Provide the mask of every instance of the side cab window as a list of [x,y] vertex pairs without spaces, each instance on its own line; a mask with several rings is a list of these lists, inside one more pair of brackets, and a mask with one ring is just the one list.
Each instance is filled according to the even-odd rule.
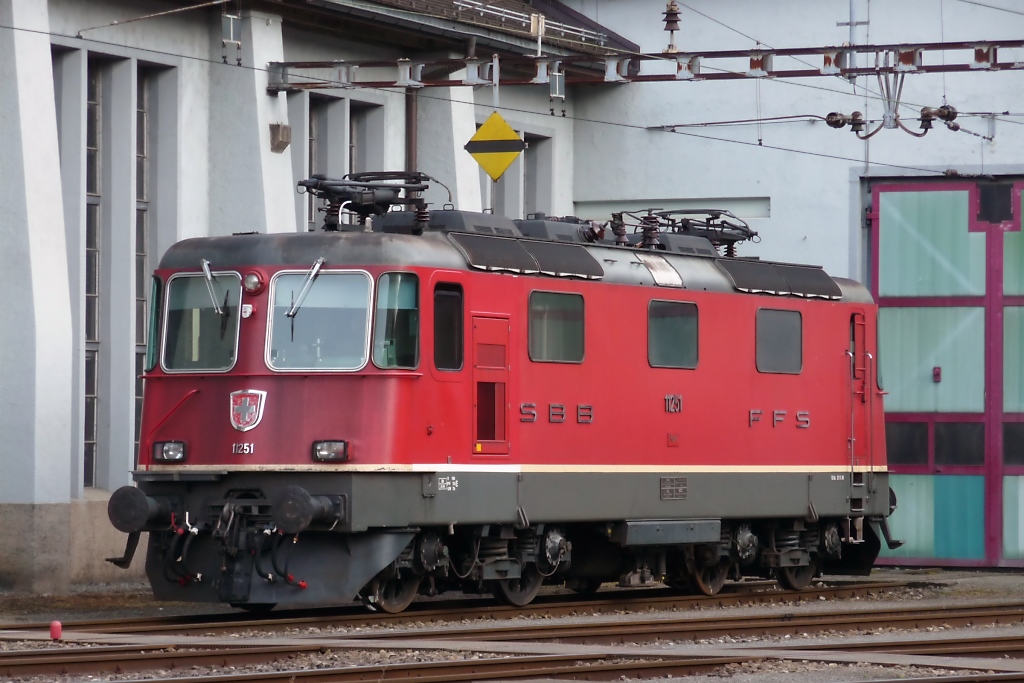
[[451,283],[438,283],[434,289],[434,314],[433,318],[434,350],[434,366],[438,371],[460,371],[464,364],[464,299],[462,285]]

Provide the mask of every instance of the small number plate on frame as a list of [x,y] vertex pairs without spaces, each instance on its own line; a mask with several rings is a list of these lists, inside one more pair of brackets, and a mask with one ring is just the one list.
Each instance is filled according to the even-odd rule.
[[687,500],[687,477],[662,477],[660,480],[660,496],[661,500]]

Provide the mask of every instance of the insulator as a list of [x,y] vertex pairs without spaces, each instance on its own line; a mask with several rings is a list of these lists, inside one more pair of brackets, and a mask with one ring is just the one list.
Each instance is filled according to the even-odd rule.
[[612,231],[615,236],[615,245],[628,246],[628,240],[625,225],[622,219],[622,213],[612,213],[611,227]]
[[337,231],[338,229],[339,220],[341,205],[340,203],[330,202],[325,211],[325,216],[323,228],[326,231]]
[[851,132],[860,133],[864,131],[866,123],[861,112],[855,110],[850,116]]
[[923,107],[921,110],[921,117],[923,121],[925,118],[932,119],[936,118],[942,121],[947,122],[953,121],[957,116],[958,112],[955,108],[949,105],[943,105],[937,108],[929,107]]
[[669,0],[666,5],[666,10],[664,13],[665,31],[679,31],[680,12],[678,4],[675,0]]
[[643,234],[641,247],[647,249],[656,249],[660,244],[658,236],[660,231],[660,224],[657,216],[651,215],[646,215],[641,218],[641,226]]
[[838,112],[831,112],[825,117],[825,121],[828,126],[833,128],[840,129],[850,122],[850,117]]
[[725,245],[725,256],[733,259],[736,255],[736,246],[734,242],[731,242]]
[[426,206],[422,204],[418,204],[415,209],[415,226],[414,230],[415,234],[422,234],[429,226],[430,213]]

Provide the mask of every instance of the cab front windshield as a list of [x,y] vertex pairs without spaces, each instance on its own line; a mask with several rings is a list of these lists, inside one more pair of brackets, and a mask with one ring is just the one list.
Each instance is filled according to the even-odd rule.
[[361,272],[320,272],[310,285],[306,297],[300,297],[307,278],[307,273],[283,273],[274,278],[272,320],[268,353],[269,366],[275,369],[296,370],[358,370],[367,363],[371,281],[368,274]]
[[167,371],[225,371],[234,366],[239,318],[238,311],[241,288],[240,276],[236,273],[213,273],[209,286],[202,274],[174,276],[170,279],[166,299],[166,315],[163,366]]

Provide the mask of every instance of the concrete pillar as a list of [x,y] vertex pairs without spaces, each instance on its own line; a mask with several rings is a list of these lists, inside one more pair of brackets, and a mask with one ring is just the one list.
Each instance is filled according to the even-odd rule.
[[[150,71],[150,99],[149,106],[150,144],[150,167],[149,208],[150,220],[157,229],[150,233],[150,262],[154,269],[163,255],[178,239],[178,229],[181,213],[181,194],[180,187],[182,158],[181,143],[182,118],[178,108],[181,90],[179,68],[167,68]],[[197,166],[206,167],[191,158],[187,170],[190,179],[199,172]]]
[[0,553],[0,584],[36,590],[63,590],[68,584],[69,511],[70,473],[67,461],[72,442],[72,327],[64,221],[52,66],[47,3],[39,0],[0,0],[0,25],[26,30],[0,29],[0,179],[0,292],[0,400],[0,526],[8,539],[17,539],[18,551]]
[[[451,188],[456,209],[480,212],[482,204],[479,164],[462,148],[476,132],[476,117],[472,89],[468,87],[432,89],[430,97],[421,97],[419,102],[418,141],[417,153],[422,165],[429,159],[429,166],[420,169],[439,179]],[[442,188],[433,186],[424,195],[433,206],[440,206],[447,202],[447,192]],[[461,71],[451,77],[460,78]]]
[[85,240],[86,224],[84,201],[86,182],[86,99],[87,53],[83,50],[69,50],[53,53],[57,124],[59,132],[60,174],[63,204],[72,334],[71,411],[70,448],[67,454],[69,474],[69,495],[71,499],[81,498],[84,486],[83,466],[84,438],[84,395],[85,281]]
[[102,189],[100,242],[101,258],[99,341],[99,390],[97,434],[96,487],[109,491],[131,483],[131,471],[134,465],[135,325],[134,259],[125,257],[135,253],[136,189],[136,170],[135,166],[137,65],[135,59],[123,59],[111,63],[103,69],[102,96],[104,113],[102,125]]
[[[288,93],[287,98],[288,114],[292,132],[292,143],[289,149],[292,168],[292,177],[295,183],[308,177],[309,159],[309,96],[307,92]],[[296,224],[300,231],[307,229],[307,203],[309,198],[304,194],[295,193],[293,197]]]
[[[265,70],[270,61],[284,61],[280,16],[248,10],[242,14],[242,67],[232,62],[233,50],[229,50],[229,63],[210,65],[210,84],[214,100],[211,104],[209,133],[210,167],[210,235],[221,235],[244,231],[273,232],[293,232],[300,228],[295,222],[291,154],[271,151],[270,125],[289,123],[287,99],[284,93],[267,94],[268,76]],[[216,55],[220,53],[219,25],[214,37]]]

